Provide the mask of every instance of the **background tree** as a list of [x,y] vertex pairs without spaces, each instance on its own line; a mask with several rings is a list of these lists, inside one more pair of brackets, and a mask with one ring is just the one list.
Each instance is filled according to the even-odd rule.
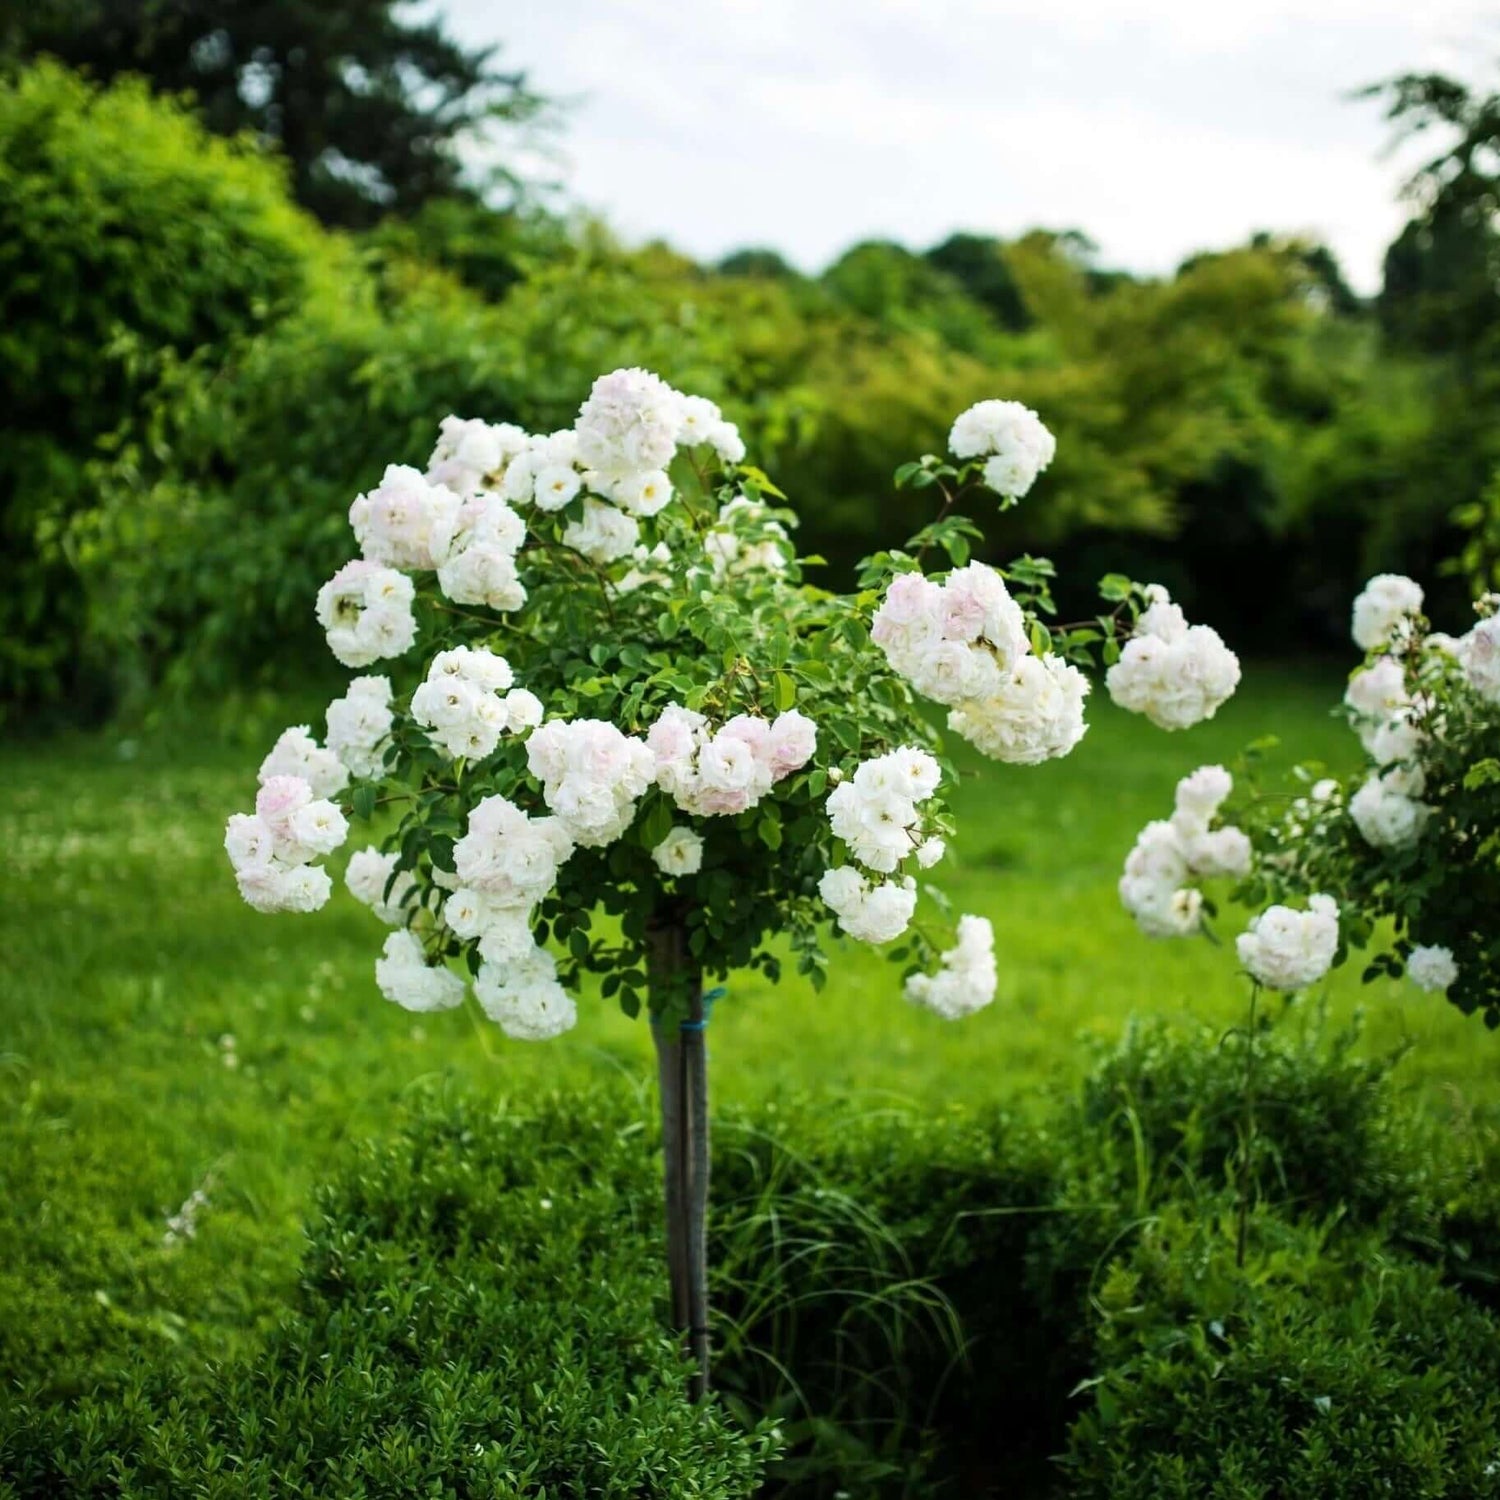
[[1386,118],[1395,126],[1397,143],[1436,132],[1444,146],[1418,169],[1405,188],[1414,209],[1412,220],[1388,252],[1380,310],[1386,330],[1421,347],[1456,353],[1472,373],[1474,352],[1492,342],[1500,312],[1496,290],[1500,264],[1500,240],[1494,227],[1500,203],[1500,93],[1484,94],[1441,74],[1405,74],[1373,86],[1364,93],[1384,101]]
[[413,19],[398,0],[46,0],[14,15],[0,36],[12,56],[54,55],[106,82],[122,72],[144,74],[158,90],[194,93],[208,128],[225,135],[248,131],[283,151],[291,165],[295,197],[326,223],[367,227],[388,212],[406,215],[430,200],[488,195],[516,180],[488,151],[482,169],[460,158],[459,142],[483,136],[493,125],[531,120],[540,106],[522,74],[497,68],[494,48],[466,49],[446,34],[439,21]]
[[1025,331],[1032,321],[1016,280],[1005,258],[1003,243],[994,237],[958,231],[925,252],[924,258],[933,266],[957,280],[973,300],[987,308],[1001,326],[1013,332]]

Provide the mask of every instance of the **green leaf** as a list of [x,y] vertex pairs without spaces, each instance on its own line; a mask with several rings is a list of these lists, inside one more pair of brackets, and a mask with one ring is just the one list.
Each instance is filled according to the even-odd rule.
[[673,825],[672,807],[666,798],[658,796],[652,800],[640,824],[640,839],[642,846],[649,850],[654,849],[666,838]]
[[792,708],[796,700],[796,688],[793,679],[784,671],[776,671],[773,680],[773,701],[778,712],[784,712]]

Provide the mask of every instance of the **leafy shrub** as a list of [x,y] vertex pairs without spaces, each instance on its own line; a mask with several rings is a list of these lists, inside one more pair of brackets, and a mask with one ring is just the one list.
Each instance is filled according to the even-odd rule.
[[310,1233],[298,1306],[256,1356],[197,1373],[142,1360],[117,1392],[88,1395],[65,1407],[22,1393],[0,1408],[0,1496],[493,1496],[734,1497],[752,1495],[773,1439],[765,1429],[746,1436],[714,1406],[692,1409],[683,1399],[686,1370],[660,1315],[659,1239],[653,1214],[657,1173],[630,1112],[612,1098],[594,1103],[553,1100],[523,1114],[454,1107],[414,1119],[385,1144],[366,1148],[321,1199]]
[[[716,1295],[723,1318],[719,1381],[745,1412],[774,1412],[788,1445],[772,1468],[773,1492],[800,1496],[1057,1493],[1055,1460],[1076,1420],[1082,1452],[1128,1352],[1124,1336],[1100,1327],[1130,1298],[1150,1326],[1179,1326],[1166,1292],[1213,1244],[1220,1288],[1234,1281],[1235,1176],[1242,1105],[1243,1055],[1234,1036],[1136,1025],[1038,1130],[1004,1118],[776,1107],[721,1128],[716,1163]],[[1405,1102],[1393,1079],[1393,1060],[1360,1058],[1352,1030],[1329,1036],[1318,1023],[1259,1039],[1260,1148],[1255,1156],[1250,1278],[1272,1276],[1292,1243],[1303,1258],[1303,1320],[1335,1319],[1341,1276],[1365,1279],[1372,1307],[1384,1277],[1405,1289],[1361,1338],[1415,1341],[1434,1361],[1433,1385],[1461,1377],[1462,1341],[1500,1333],[1448,1280],[1488,1296],[1494,1284],[1487,1248],[1500,1233],[1492,1168]],[[1271,1338],[1282,1304],[1249,1300],[1242,1311],[1256,1338]],[[1455,1342],[1433,1341],[1421,1322],[1457,1309]],[[1407,1399],[1404,1374],[1367,1393],[1397,1406]],[[1430,1406],[1424,1431],[1451,1434],[1452,1409]],[[1498,1415],[1484,1404],[1474,1420],[1500,1452]],[[1092,1405],[1080,1419],[1077,1386],[1099,1380]],[[1077,1469],[1085,1494],[1106,1493],[1087,1469]],[[1314,1246],[1336,1270],[1313,1277]],[[1156,1281],[1135,1269],[1147,1261],[1167,1267]]]
[[[1345,1212],[1364,1224],[1434,1201],[1442,1195],[1441,1154],[1406,1111],[1393,1106],[1391,1076],[1398,1057],[1367,1058],[1357,1054],[1357,1025],[1330,1034],[1316,1023],[1290,1035],[1262,1034],[1257,1038],[1255,1125],[1259,1191],[1284,1214]],[[1099,1159],[1108,1151],[1144,1207],[1184,1194],[1183,1179],[1215,1191],[1234,1173],[1244,1137],[1245,1033],[1238,1028],[1225,1035],[1206,1027],[1184,1035],[1156,1023],[1130,1025],[1120,1045],[1102,1058],[1083,1086],[1072,1129],[1095,1142]]]
[[1066,1465],[1078,1500],[1260,1500],[1293,1495],[1327,1500],[1500,1495],[1500,1325],[1442,1283],[1432,1269],[1404,1262],[1366,1234],[1340,1244],[1315,1225],[1262,1220],[1264,1251],[1247,1273],[1235,1267],[1233,1237],[1177,1208],[1155,1220],[1103,1285],[1093,1406],[1072,1428]]
[[484,305],[444,276],[399,261],[380,282],[363,275],[221,354],[173,363],[162,375],[142,437],[100,473],[100,507],[92,522],[88,583],[115,650],[151,686],[165,678],[182,693],[235,682],[286,684],[336,671],[310,608],[317,587],[351,555],[347,516],[354,495],[379,483],[385,462],[427,462],[440,416],[451,409],[501,420],[515,415],[506,356]]
[[[614,1092],[498,1110],[422,1095],[386,1141],[362,1149],[318,1201],[293,1310],[213,1365],[185,1357],[144,1318],[74,1358],[66,1389],[42,1387],[52,1349],[98,1325],[86,1318],[4,1345],[25,1385],[0,1394],[0,1496],[347,1495],[738,1495],[837,1496],[1307,1496],[1495,1494],[1484,1466],[1500,1457],[1500,1325],[1464,1288],[1491,1291],[1486,1247],[1500,1239],[1493,1168],[1407,1107],[1385,1062],[1362,1062],[1344,1035],[1262,1037],[1263,1151],[1246,1270],[1234,1267],[1234,1168],[1240,1057],[1216,1035],[1137,1027],[1103,1058],[1078,1094],[1029,1126],[1008,1117],[780,1100],[718,1123],[711,1250],[721,1402],[695,1414],[682,1400],[683,1363],[665,1331],[657,1163],[639,1099]],[[36,1316],[55,1318],[66,1299],[41,1289]],[[774,1457],[766,1420],[785,1438]]]
[[216,348],[335,283],[347,256],[287,201],[281,168],[246,145],[211,138],[183,106],[151,97],[143,82],[127,80],[101,91],[55,64],[44,63],[0,85],[0,575],[0,701],[32,701],[80,693],[100,664],[88,658],[88,603],[76,583],[70,520],[93,500],[86,469],[101,439],[136,421],[160,352]]

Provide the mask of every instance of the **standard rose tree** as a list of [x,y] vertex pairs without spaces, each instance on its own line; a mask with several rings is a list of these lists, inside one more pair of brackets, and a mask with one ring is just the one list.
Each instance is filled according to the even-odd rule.
[[959,416],[949,440],[956,463],[929,456],[898,471],[897,483],[933,494],[936,519],[905,546],[865,560],[855,594],[835,595],[807,583],[791,538],[796,519],[713,402],[680,394],[644,370],[619,370],[597,380],[572,429],[545,435],[447,417],[426,472],[394,465],[350,510],[361,553],[320,590],[316,609],[335,657],[363,674],[329,707],[326,749],[302,726],[286,731],[264,763],[255,813],[231,818],[226,844],[245,900],[263,911],[312,911],[330,895],[322,860],[346,840],[347,818],[376,821],[382,839],[348,860],[347,887],[392,929],[375,970],[381,992],[412,1011],[443,1010],[473,1000],[512,1039],[553,1037],[575,1024],[578,996],[594,992],[650,1019],[659,1058],[673,1311],[707,1383],[707,1303],[703,1242],[708,1166],[704,980],[749,967],[778,979],[783,945],[815,987],[825,983],[828,919],[848,938],[890,947],[910,1000],[950,1020],[989,1004],[997,987],[993,935],[985,918],[961,917],[953,941],[917,908],[954,831],[944,792],[955,784],[928,705],[946,707],[948,727],[990,758],[1025,766],[1068,753],[1082,739],[1090,657],[1103,657],[1115,699],[1172,729],[1209,717],[1235,688],[1239,665],[1212,630],[1189,626],[1162,590],[1105,579],[1106,613],[1073,627],[1048,626],[1050,564],[1026,557],[1002,569],[969,559],[980,530],[955,508],[970,493],[1016,504],[1052,459],[1055,443],[1036,415],[1015,402],[985,401]]

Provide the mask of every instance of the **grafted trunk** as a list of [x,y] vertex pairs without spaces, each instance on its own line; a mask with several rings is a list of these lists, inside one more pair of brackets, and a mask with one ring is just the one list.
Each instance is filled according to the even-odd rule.
[[687,930],[680,920],[660,923],[650,933],[649,973],[661,1108],[667,1252],[673,1321],[684,1338],[695,1367],[690,1383],[691,1400],[700,1402],[709,1387],[710,1355],[706,1231],[710,1163],[704,1002],[701,975],[687,948]]

